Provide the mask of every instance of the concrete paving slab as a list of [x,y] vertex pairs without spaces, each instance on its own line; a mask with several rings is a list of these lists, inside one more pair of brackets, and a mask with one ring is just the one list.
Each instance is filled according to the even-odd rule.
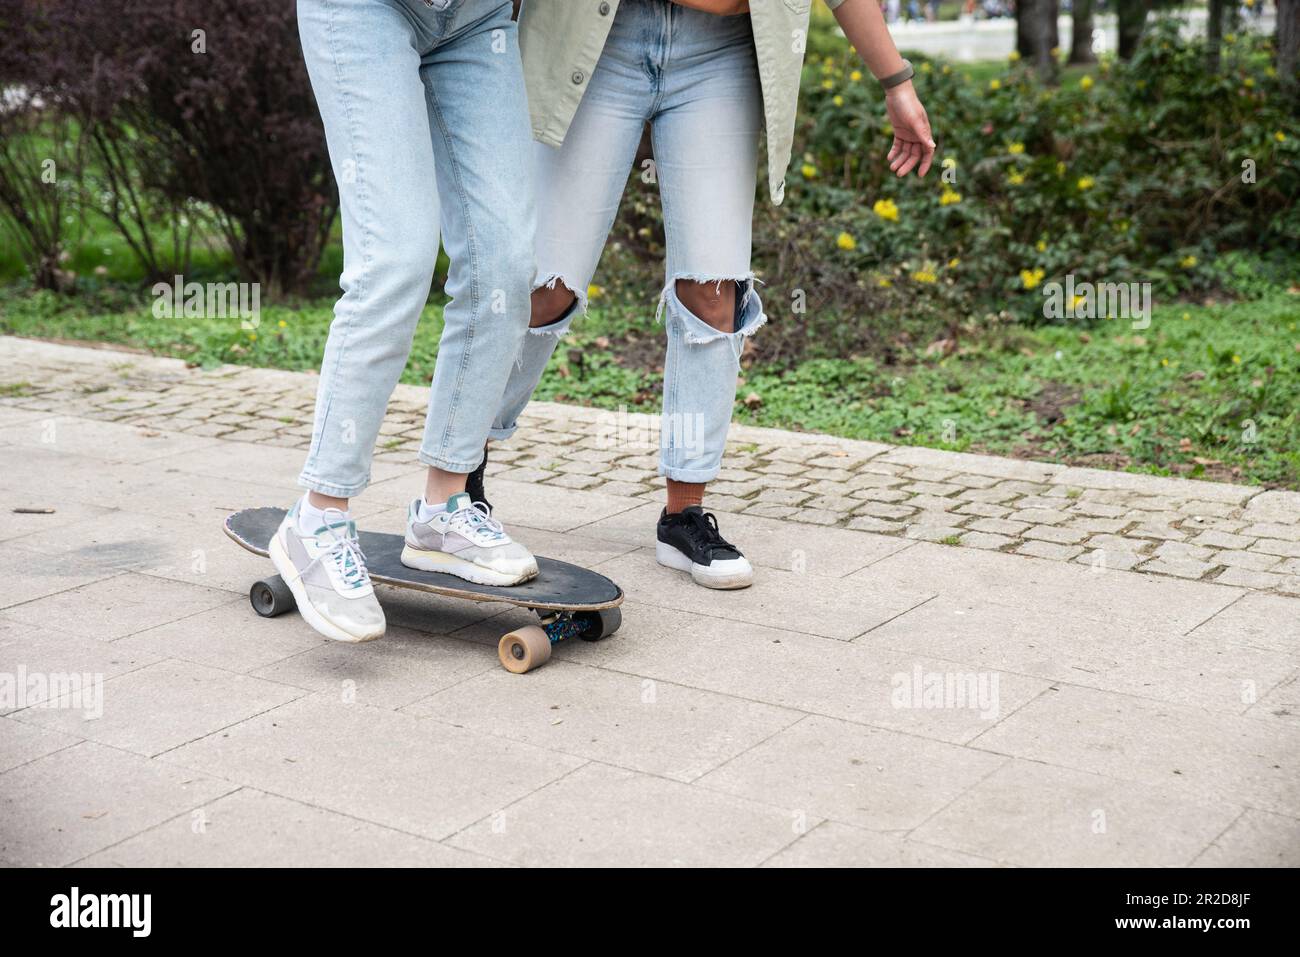
[[51,702],[49,706],[28,708],[15,714],[14,719],[147,756],[155,756],[303,696],[302,689],[187,662],[165,660],[104,681],[102,714],[88,713],[73,693]]
[[438,841],[582,765],[582,760],[408,714],[340,702],[334,695],[314,694],[167,753],[163,761]]
[[597,570],[620,583],[629,598],[660,607],[717,615],[757,625],[771,625],[847,641],[924,602],[934,593],[905,587],[879,590],[864,588],[856,580],[815,578],[794,572],[771,569],[756,577],[752,587],[722,594],[698,586],[684,573],[658,565],[652,549],[643,549],[598,565]]
[[303,867],[463,867],[496,866],[491,860],[429,840],[246,787],[85,858],[77,866],[166,868],[179,867],[282,867],[288,864]]
[[846,868],[881,867],[915,868],[920,867],[991,867],[995,862],[908,839],[900,833],[878,832],[827,820],[814,828],[764,863],[764,867]]
[[535,681],[521,682],[495,666],[474,678],[422,699],[404,710],[526,743],[688,783],[803,717],[799,712],[661,681],[558,662],[537,673]]
[[12,619],[105,641],[111,641],[150,627],[186,618],[191,615],[230,602],[228,592],[131,573],[125,573],[9,608],[5,613]]
[[662,778],[592,763],[453,836],[448,843],[517,865],[652,867],[689,866],[755,866],[775,853],[818,821],[804,819],[793,809],[769,807]]
[[1005,759],[978,751],[824,717],[811,716],[762,742],[699,780],[699,785],[769,804],[805,811],[808,815],[876,830],[911,830],[1003,764]]
[[234,789],[231,784],[88,741],[50,754],[0,773],[0,863],[9,866],[66,866],[170,818],[194,809]]
[[977,748],[1131,781],[1170,787],[1180,796],[1200,802],[1244,805],[1300,818],[1300,778],[1294,731],[1255,719],[1209,712],[1197,708],[1153,702],[1121,694],[1068,686],[1046,692],[971,743]]
[[916,840],[1019,866],[1090,866],[1157,867],[1185,866],[1237,817],[1241,810],[1230,804],[1189,802],[1172,789],[1133,782],[1027,761],[1010,760],[908,835]]

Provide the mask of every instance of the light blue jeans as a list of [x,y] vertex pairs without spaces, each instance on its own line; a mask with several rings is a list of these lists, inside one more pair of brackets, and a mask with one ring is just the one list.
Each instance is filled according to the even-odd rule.
[[508,0],[299,0],[297,8],[302,46],[340,192],[344,255],[341,290],[322,363],[311,448],[299,483],[323,494],[345,497],[359,493],[369,483],[371,459],[388,400],[405,366],[419,316],[428,296],[441,239],[451,263],[445,289],[449,296],[419,458],[426,464],[457,473],[475,470],[528,324],[534,271],[531,136],[516,30]]
[[[750,260],[758,141],[762,125],[760,88],[750,16],[719,17],[659,0],[622,0],[593,75],[561,148],[533,144],[537,208],[537,287],[561,283],[577,295],[576,307],[557,323],[528,330],[490,436],[502,440],[512,435],[549,359],[577,312],[585,311],[588,287],[615,217],[646,122],[651,123],[654,161],[639,171],[630,188],[645,190],[647,203],[661,198],[666,236],[666,282],[658,305],[667,325],[660,474],[683,482],[707,482],[718,474],[730,422],[743,343],[766,319],[754,288]],[[719,331],[686,309],[675,292],[677,280],[738,283],[739,314],[732,334]]]

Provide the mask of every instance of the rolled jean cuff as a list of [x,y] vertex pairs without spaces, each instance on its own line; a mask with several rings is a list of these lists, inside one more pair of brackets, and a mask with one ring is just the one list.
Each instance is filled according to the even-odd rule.
[[721,464],[707,468],[695,469],[671,467],[661,462],[658,468],[658,474],[674,481],[689,483],[706,483],[712,481],[720,472]]
[[303,472],[298,479],[299,486],[323,495],[339,498],[350,498],[361,494],[370,484],[369,474],[362,484],[345,486],[323,482]]
[[489,430],[488,437],[489,441],[505,441],[509,439],[514,435],[518,428],[518,423],[504,427],[494,427]]
[[466,462],[451,460],[444,457],[432,455],[422,450],[418,454],[418,459],[422,464],[448,472],[464,474],[470,473],[476,470],[481,462],[481,458],[472,462]]

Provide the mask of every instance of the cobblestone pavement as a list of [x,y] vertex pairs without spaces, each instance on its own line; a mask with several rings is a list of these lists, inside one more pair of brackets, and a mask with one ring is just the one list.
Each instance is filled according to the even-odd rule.
[[[204,371],[146,356],[0,337],[0,864],[240,864],[1227,865],[1300,864],[1300,495],[1248,487],[1138,476],[742,427],[734,428],[728,466],[707,501],[759,569],[752,589],[710,593],[656,564],[652,544],[660,493],[643,421],[539,402],[514,441],[495,451],[488,489],[504,521],[536,552],[598,568],[626,589],[623,629],[603,642],[558,645],[552,662],[525,677],[506,674],[495,661],[496,639],[530,620],[528,612],[380,589],[390,627],[383,641],[353,647],[322,641],[295,615],[258,619],[245,592],[269,566],[226,540],[217,523],[227,509],[292,501],[313,402],[314,376],[243,368]],[[394,531],[423,479],[414,455],[422,426],[424,390],[402,387],[392,401],[370,489],[353,503],[363,527]]]
[[[1300,596],[1300,492],[1268,491],[1249,486],[1155,477],[739,426],[733,428],[725,469],[710,487],[707,505],[716,511],[874,532],[878,534],[1290,594]],[[6,370],[0,380],[0,405],[47,415],[69,415],[239,442],[304,449],[310,440],[315,376],[234,366],[208,371],[189,369],[176,360],[8,339],[0,349]],[[656,446],[647,415],[625,415],[550,403],[534,403],[514,440],[493,448],[493,477],[656,502],[662,501]],[[400,385],[382,431],[376,461],[414,466],[424,421],[425,389]]]

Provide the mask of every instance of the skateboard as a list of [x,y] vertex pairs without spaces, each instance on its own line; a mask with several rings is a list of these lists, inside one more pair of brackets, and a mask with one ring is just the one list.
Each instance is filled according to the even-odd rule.
[[[625,598],[620,587],[607,577],[576,565],[537,556],[538,576],[523,584],[505,587],[473,583],[454,576],[408,568],[399,561],[404,542],[401,535],[360,531],[358,538],[373,582],[471,601],[500,602],[533,610],[539,617],[539,624],[521,627],[504,635],[497,646],[500,663],[508,670],[519,675],[541,666],[549,659],[553,643],[571,638],[596,641],[613,634],[621,624],[619,606]],[[235,511],[224,520],[224,532],[240,546],[256,554],[267,557],[269,544],[285,515],[285,509],[264,507]],[[278,574],[255,582],[250,589],[250,603],[259,616],[275,617],[297,607],[290,589]]]

